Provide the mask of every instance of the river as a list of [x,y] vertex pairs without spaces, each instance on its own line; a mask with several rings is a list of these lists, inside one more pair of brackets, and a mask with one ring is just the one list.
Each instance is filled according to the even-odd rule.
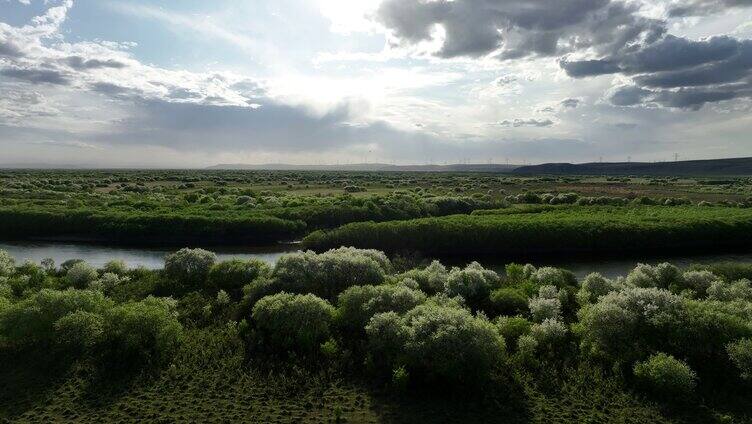
[[[151,269],[162,268],[165,255],[178,249],[145,247],[123,247],[93,244],[54,242],[25,242],[0,242],[0,250],[5,250],[19,262],[30,260],[38,263],[44,258],[52,258],[58,265],[68,259],[82,259],[96,267],[100,267],[110,260],[117,259],[124,260],[129,267],[142,266]],[[664,262],[670,262],[680,267],[685,267],[695,263],[709,263],[726,261],[752,263],[752,252],[738,253],[708,254],[675,256],[634,256],[627,258],[614,258],[586,257],[531,260],[537,266],[555,266],[568,269],[581,278],[591,272],[598,272],[609,278],[626,275],[639,262],[653,264]],[[214,251],[220,260],[256,258],[273,265],[281,255],[299,250],[299,246],[295,244],[281,244],[267,247],[244,247],[222,248],[213,247],[208,249]],[[505,262],[485,259],[478,261],[488,268],[502,271]]]

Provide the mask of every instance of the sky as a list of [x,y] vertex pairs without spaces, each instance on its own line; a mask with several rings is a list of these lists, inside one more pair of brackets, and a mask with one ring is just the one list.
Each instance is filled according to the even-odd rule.
[[752,156],[752,0],[142,0],[0,0],[0,165],[187,168],[233,163],[341,164],[369,162],[401,164],[656,161]]

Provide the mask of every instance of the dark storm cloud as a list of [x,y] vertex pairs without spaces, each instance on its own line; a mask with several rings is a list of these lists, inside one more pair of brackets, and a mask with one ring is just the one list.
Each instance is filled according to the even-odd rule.
[[0,70],[0,75],[36,84],[68,85],[70,82],[66,75],[57,70],[38,68],[28,68],[8,67]]
[[706,15],[720,12],[727,9],[741,7],[748,7],[752,6],[752,0],[681,0],[670,7],[668,12],[670,17],[681,17]]
[[696,41],[669,35],[658,41],[621,55],[617,54],[603,59],[580,61],[561,60],[561,67],[571,76],[577,78],[607,74],[619,74],[631,76],[636,86],[619,88],[609,96],[613,105],[624,106],[639,105],[647,102],[666,107],[697,109],[705,104],[749,96],[750,84],[752,77],[752,41],[720,36]]
[[660,40],[635,51],[602,59],[577,61],[561,60],[561,65],[568,75],[576,78],[596,75],[622,73],[629,75],[687,69],[707,65],[717,65],[722,73],[726,68],[733,69],[748,69],[752,63],[752,42],[745,40],[740,40],[726,36],[713,37],[706,40],[695,41],[669,35]]
[[636,15],[637,8],[618,1],[606,0],[443,0],[426,2],[421,0],[386,0],[379,9],[377,15],[381,22],[403,41],[412,44],[431,39],[433,29],[437,24],[444,27],[446,38],[437,56],[447,58],[464,56],[475,57],[487,55],[502,47],[500,59],[513,59],[527,57],[532,55],[551,56],[576,49],[594,47],[599,50],[618,50],[638,39],[656,39],[666,31],[662,22]]

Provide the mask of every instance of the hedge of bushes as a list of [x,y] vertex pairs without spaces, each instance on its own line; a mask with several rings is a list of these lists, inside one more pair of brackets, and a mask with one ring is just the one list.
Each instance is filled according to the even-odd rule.
[[494,254],[521,255],[532,253],[595,252],[606,253],[610,252],[641,251],[648,249],[698,249],[725,246],[748,246],[752,243],[746,235],[752,228],[752,211],[747,209],[647,206],[630,207],[554,208],[533,213],[478,215],[465,215],[379,223],[360,223],[350,224],[331,231],[318,231],[307,236],[304,240],[305,247],[318,250],[344,245],[388,251],[415,250],[428,254],[451,255]]
[[627,275],[612,280],[593,273],[578,281],[571,272],[555,268],[511,264],[500,274],[475,262],[463,267],[446,267],[435,261],[406,272],[396,272],[389,258],[380,251],[340,248],[322,253],[300,252],[284,256],[272,267],[253,261],[218,261],[213,253],[197,249],[185,249],[167,256],[163,270],[129,269],[115,260],[98,270],[79,260],[59,265],[18,264],[0,251],[0,350],[50,349],[78,360],[93,360],[107,367],[165,366],[184,337],[184,327],[234,326],[250,358],[272,363],[280,361],[307,367],[337,366],[394,388],[455,389],[478,385],[522,371],[547,378],[576,362],[610,373],[629,387],[665,402],[693,400],[700,390],[741,388],[752,375],[752,282],[730,279],[748,268],[723,265],[726,275],[712,273],[713,267],[680,269],[670,264],[639,265]]

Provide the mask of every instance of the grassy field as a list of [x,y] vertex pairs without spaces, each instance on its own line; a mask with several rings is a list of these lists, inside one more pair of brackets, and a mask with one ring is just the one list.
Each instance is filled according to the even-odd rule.
[[746,178],[713,179],[644,178],[638,177],[518,177],[490,174],[351,172],[135,171],[0,171],[0,238],[46,238],[138,243],[185,244],[261,244],[298,239],[316,229],[329,229],[353,222],[402,220],[470,213],[476,210],[501,208],[509,204],[560,202],[564,194],[587,203],[616,203],[647,199],[653,203],[707,203],[745,206],[752,192]]

